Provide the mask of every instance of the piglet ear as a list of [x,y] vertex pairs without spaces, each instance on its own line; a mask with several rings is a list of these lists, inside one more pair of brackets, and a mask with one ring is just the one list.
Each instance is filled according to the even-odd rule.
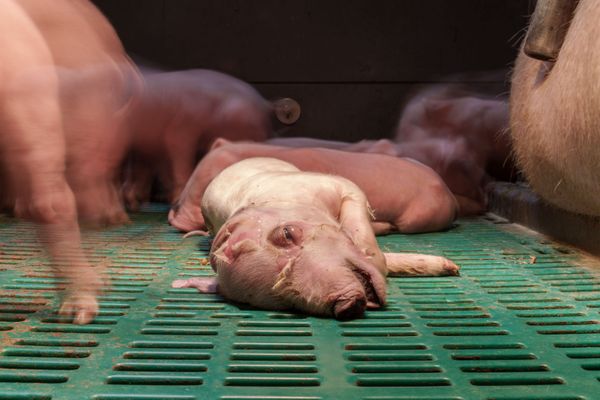
[[203,293],[217,293],[218,287],[217,279],[215,277],[203,278],[194,277],[189,279],[181,280],[176,280],[172,282],[172,288],[195,288],[199,291]]
[[211,146],[210,147],[209,151],[214,150],[218,148],[226,145],[231,143],[231,141],[221,137],[220,137],[213,141],[213,142]]
[[233,263],[238,257],[244,253],[248,253],[260,248],[257,242],[251,239],[246,238],[235,242],[235,239],[230,236],[218,249],[213,252],[213,256],[218,260],[224,262],[229,265]]

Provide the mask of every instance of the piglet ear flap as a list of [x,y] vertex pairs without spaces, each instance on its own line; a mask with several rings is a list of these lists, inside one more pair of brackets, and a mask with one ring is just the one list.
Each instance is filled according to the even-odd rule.
[[242,254],[251,252],[260,248],[257,242],[251,239],[243,239],[239,241],[235,242],[230,236],[218,249],[214,251],[212,255],[217,261],[221,261],[229,265],[235,262],[237,258],[241,256]]
[[232,142],[224,138],[220,137],[213,141],[213,142],[209,150],[209,151],[214,150],[220,147],[222,147],[228,144],[232,143]]
[[172,282],[172,288],[196,288],[199,292],[206,293],[217,293],[218,289],[218,285],[216,277],[202,278],[195,277],[190,279],[180,280],[176,280]]

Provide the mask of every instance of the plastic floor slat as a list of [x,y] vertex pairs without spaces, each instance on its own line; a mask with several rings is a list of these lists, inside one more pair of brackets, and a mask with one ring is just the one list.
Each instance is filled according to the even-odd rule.
[[388,279],[389,305],[384,309],[367,312],[363,319],[343,322],[286,312],[261,311],[228,303],[216,295],[200,294],[191,289],[170,289],[171,280],[183,277],[212,275],[211,266],[202,264],[210,246],[207,238],[197,237],[186,239],[166,224],[165,208],[157,204],[134,216],[131,225],[86,234],[85,245],[94,253],[91,259],[111,276],[113,286],[100,297],[101,313],[92,324],[77,327],[56,314],[56,296],[62,294],[61,282],[53,278],[31,225],[0,217],[0,400],[53,400],[66,399],[121,400],[267,399],[276,400],[355,399],[382,400],[600,400],[600,275],[593,269],[581,266],[582,255],[484,218],[460,221],[455,228],[446,232],[414,235],[391,235],[378,239],[386,250],[446,255],[462,266],[460,277]]

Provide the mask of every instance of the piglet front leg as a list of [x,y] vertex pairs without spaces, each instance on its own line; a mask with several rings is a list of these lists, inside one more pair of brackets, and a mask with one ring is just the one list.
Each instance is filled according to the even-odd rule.
[[450,260],[444,257],[412,253],[384,253],[389,276],[455,276],[459,275],[459,267]]

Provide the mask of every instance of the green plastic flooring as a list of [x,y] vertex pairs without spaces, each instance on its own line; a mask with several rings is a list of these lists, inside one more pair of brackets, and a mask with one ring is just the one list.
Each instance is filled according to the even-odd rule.
[[195,237],[182,241],[180,234],[166,224],[165,208],[155,207],[133,216],[134,224],[86,235],[86,244],[94,251],[93,262],[105,266],[112,279],[112,287],[101,299],[101,314],[91,325],[75,326],[56,315],[56,295],[61,292],[35,239],[33,225],[0,218],[0,399],[188,400],[197,399],[266,399],[473,400],[600,400],[600,275],[579,265],[580,255],[485,219],[464,220],[448,232],[417,235],[394,235],[379,239],[388,250],[416,251],[447,256],[462,266],[461,277],[388,279],[390,305],[385,310],[369,311],[363,319],[345,322],[280,312],[258,311],[229,304],[216,295],[199,294],[189,289],[170,289],[170,282],[176,278],[212,274],[210,266],[201,264],[208,251],[207,238]]

